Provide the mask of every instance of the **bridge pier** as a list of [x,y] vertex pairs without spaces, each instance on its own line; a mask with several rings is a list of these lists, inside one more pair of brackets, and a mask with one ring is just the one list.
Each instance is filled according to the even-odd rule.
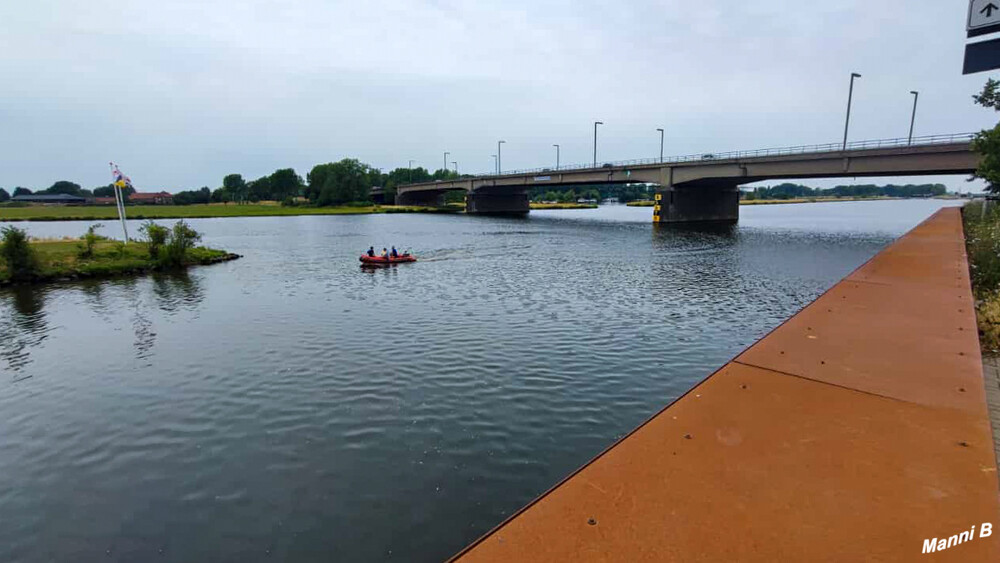
[[657,223],[694,223],[698,222],[721,223],[737,223],[739,215],[739,204],[738,189],[736,185],[727,183],[684,187],[672,186],[664,187],[656,192],[653,221]]
[[508,188],[503,192],[499,193],[482,190],[473,191],[468,193],[466,199],[466,213],[473,214],[516,215],[522,215],[530,213],[530,202],[526,190],[512,190]]
[[430,207],[439,207],[444,206],[444,192],[438,191],[409,191],[397,193],[396,202],[397,205],[425,206]]

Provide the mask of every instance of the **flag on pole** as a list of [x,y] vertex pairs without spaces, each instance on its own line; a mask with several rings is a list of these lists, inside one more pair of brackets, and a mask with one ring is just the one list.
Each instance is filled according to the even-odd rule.
[[117,165],[112,162],[109,164],[111,168],[113,180],[114,190],[119,216],[122,226],[126,244],[129,242],[124,205],[126,196],[124,190],[126,186],[132,188],[131,180],[122,174]]

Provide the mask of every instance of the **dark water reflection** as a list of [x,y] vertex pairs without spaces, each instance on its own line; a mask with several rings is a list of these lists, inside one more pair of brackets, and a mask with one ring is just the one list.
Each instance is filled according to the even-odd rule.
[[[523,220],[452,216],[290,217],[191,221],[208,243],[246,255],[240,260],[175,275],[8,290],[0,298],[0,561],[155,560],[431,561],[444,559],[611,443],[807,303],[940,205],[937,201],[782,206],[743,209],[740,226],[722,230],[651,228],[648,209],[611,207],[598,210],[542,212]],[[370,244],[411,246],[421,262],[388,269],[361,270],[355,256]],[[38,237],[80,234],[87,223],[26,224]]]

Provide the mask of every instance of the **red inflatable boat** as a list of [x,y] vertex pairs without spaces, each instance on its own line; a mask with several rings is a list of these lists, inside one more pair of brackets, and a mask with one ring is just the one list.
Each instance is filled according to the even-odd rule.
[[383,266],[401,263],[416,262],[416,258],[410,254],[402,254],[395,258],[390,257],[386,258],[379,256],[372,257],[367,255],[362,255],[360,258],[360,262],[365,265],[376,265]]

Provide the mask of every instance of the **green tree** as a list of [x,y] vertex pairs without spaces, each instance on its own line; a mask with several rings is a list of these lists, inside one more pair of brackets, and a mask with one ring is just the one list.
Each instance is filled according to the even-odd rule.
[[2,203],[10,200],[10,196],[8,192],[4,189],[0,187],[0,203]]
[[[987,191],[992,194],[1000,194],[1000,122],[991,129],[979,131],[973,141],[973,149],[982,155],[982,159],[973,176],[985,180],[987,184]],[[975,103],[985,107],[1000,111],[1000,82],[989,79],[980,94],[973,96]]]
[[205,186],[198,190],[181,191],[173,195],[173,200],[176,205],[207,204],[211,202],[211,190],[206,186]]
[[[94,188],[92,193],[96,197],[114,197],[114,184],[107,184],[109,185]],[[131,187],[127,187],[122,189],[122,190],[126,197],[136,192],[135,189]]]
[[221,187],[212,191],[211,198],[212,202],[224,203],[228,203],[234,199],[231,192],[225,187]]
[[247,193],[247,183],[240,174],[230,174],[224,177],[222,189],[228,198],[222,201],[233,201],[242,202],[246,199]]
[[32,195],[32,190],[22,187],[15,187],[11,197],[15,197],[27,195]]
[[248,199],[253,202],[271,199],[271,181],[269,176],[265,176],[248,183]]
[[290,168],[276,170],[270,177],[270,199],[281,201],[288,197],[295,197],[301,195],[303,184],[302,178],[296,174],[294,170]]
[[306,192],[312,201],[321,206],[369,201],[370,196],[371,180],[370,167],[354,159],[344,159],[336,163],[330,163],[316,166],[309,174],[309,187]]
[[57,181],[49,188],[39,193],[58,195],[82,195],[82,190],[81,186],[75,183],[67,181]]

